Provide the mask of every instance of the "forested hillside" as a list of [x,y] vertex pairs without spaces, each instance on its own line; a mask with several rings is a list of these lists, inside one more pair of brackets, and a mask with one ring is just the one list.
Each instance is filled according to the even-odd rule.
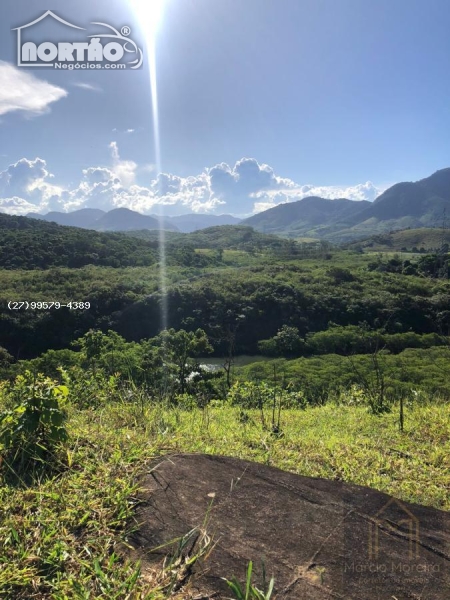
[[[140,230],[125,232],[100,233],[79,228],[64,226],[24,217],[11,216],[0,213],[0,268],[30,270],[57,267],[79,268],[88,265],[119,267],[149,266],[157,262],[159,254],[160,235],[158,231]],[[196,254],[195,249],[231,249],[251,252],[270,251],[287,256],[301,253],[303,245],[274,236],[261,234],[250,227],[225,225],[212,227],[188,234],[173,232],[165,232],[166,253],[170,262],[175,265],[204,267],[215,263],[216,255]]]
[[343,198],[333,200],[310,196],[297,201],[284,203],[257,214],[243,221],[261,231],[294,237],[314,237],[338,243],[360,239],[372,235],[406,228],[439,227],[445,222],[445,215],[450,213],[450,168],[437,171],[429,177],[415,182],[404,182],[393,185],[385,191],[372,202],[364,201],[353,201]]
[[[391,233],[339,248],[324,240],[308,242],[268,235],[245,225],[212,227],[187,234],[143,230],[124,233],[100,233],[20,217],[0,216],[0,489],[4,498],[0,537],[15,542],[4,545],[0,561],[0,587],[12,598],[29,599],[38,587],[41,598],[50,597],[55,589],[70,598],[74,589],[123,596],[123,590],[144,590],[140,569],[116,552],[118,535],[128,536],[138,475],[159,453],[181,451],[232,454],[294,470],[304,475],[368,485],[406,500],[448,509],[448,411],[450,395],[450,259],[444,228]],[[181,568],[170,567],[158,573],[168,599]],[[92,565],[86,560],[86,547],[95,558]],[[74,585],[81,572],[84,587]]]
[[[214,351],[217,356],[225,352],[232,331],[235,353],[261,353],[261,341],[273,339],[284,326],[294,329],[300,340],[307,340],[314,333],[324,331],[335,325],[345,327],[362,327],[398,335],[448,334],[450,323],[450,289],[448,281],[448,259],[427,255],[402,258],[339,250],[314,244],[296,244],[256,233],[248,227],[226,227],[206,230],[170,240],[167,250],[167,304],[170,327],[192,331],[202,327],[214,341]],[[45,224],[30,229],[26,225],[9,229],[13,238],[24,240],[29,236],[32,251],[21,241],[21,269],[29,263],[30,271],[14,270],[14,262],[1,273],[1,301],[4,308],[10,300],[29,301],[90,302],[90,310],[3,310],[0,319],[0,343],[15,357],[33,357],[48,349],[64,348],[90,328],[113,329],[130,341],[156,336],[161,326],[160,272],[156,261],[157,241],[147,242],[126,236],[89,233],[86,240],[84,231]],[[83,243],[85,249],[71,258],[79,264],[90,256],[87,249],[103,248],[102,260],[114,262],[115,268],[91,264],[79,269],[60,267],[39,271],[40,252],[47,252],[56,265],[61,257],[44,234],[50,232],[65,249]],[[302,342],[294,354],[301,355],[316,352]],[[139,267],[146,255],[150,265]],[[24,222],[10,217],[8,224]],[[224,249],[228,241],[229,247],[242,249]],[[136,266],[123,268],[122,263]]]
[[[252,252],[272,250],[285,254],[301,253],[302,246],[293,241],[282,238],[275,235],[265,234],[257,231],[250,226],[238,225],[223,225],[210,227],[186,234],[167,231],[164,235],[168,248],[190,247],[197,249],[215,249],[242,250]],[[150,241],[158,241],[160,236],[158,232],[145,230],[127,231],[127,235]],[[327,243],[323,242],[321,247],[327,247]],[[318,240],[317,245],[321,245]]]
[[407,229],[385,233],[374,236],[355,242],[350,243],[346,247],[355,249],[359,248],[366,251],[391,252],[399,252],[430,253],[442,251],[446,251],[450,245],[450,230],[446,228],[437,227],[435,228],[429,228]]
[[47,269],[51,267],[60,267],[79,268],[89,264],[116,267],[152,265],[156,260],[155,244],[148,243],[117,233],[107,235],[72,227],[64,227],[53,223],[21,217],[11,216],[0,213],[0,269]]

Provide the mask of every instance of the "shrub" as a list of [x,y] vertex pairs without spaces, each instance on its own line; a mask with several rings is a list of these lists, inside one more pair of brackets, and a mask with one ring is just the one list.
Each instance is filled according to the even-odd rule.
[[300,335],[298,329],[284,324],[274,337],[267,340],[262,340],[258,342],[258,348],[261,354],[268,356],[297,356],[303,353],[305,347],[305,343],[303,339]]
[[355,281],[355,277],[353,275],[349,270],[345,268],[336,267],[332,267],[327,271],[327,275],[332,278],[335,282],[337,284],[345,282],[351,282]]
[[22,472],[36,463],[47,466],[51,461],[59,444],[67,439],[67,433],[64,424],[66,417],[64,406],[69,391],[67,387],[41,375],[34,376],[29,370],[22,375],[18,376],[10,392],[11,399],[15,400],[15,407],[0,414],[0,455],[5,466],[17,472]]
[[230,403],[247,409],[260,408],[271,405],[273,394],[272,390],[266,383],[254,382],[236,382],[229,391],[228,395],[228,399]]
[[117,373],[108,376],[103,369],[89,369],[85,370],[80,367],[76,366],[66,370],[61,368],[60,371],[63,382],[70,388],[72,401],[80,409],[97,408],[108,402],[119,401],[123,400],[119,384],[121,376]]

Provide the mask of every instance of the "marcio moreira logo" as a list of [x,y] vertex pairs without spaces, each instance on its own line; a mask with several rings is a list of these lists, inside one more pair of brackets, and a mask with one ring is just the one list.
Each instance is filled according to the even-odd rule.
[[[34,67],[60,69],[137,69],[143,64],[143,50],[131,39],[131,28],[125,25],[118,29],[106,23],[100,22],[94,22],[90,24],[104,30],[88,35],[86,28],[70,23],[49,10],[33,21],[12,29],[17,34],[17,66],[22,67]],[[45,39],[42,27],[49,18],[58,23],[61,39],[57,41]]]
[[[409,548],[409,559],[419,558],[420,545],[419,534],[419,521],[415,515],[399,500],[395,498],[391,498],[374,516],[374,520],[369,522],[369,537],[368,550],[370,559],[378,559],[381,545],[380,534],[384,531],[396,533],[403,528],[407,530],[401,534],[408,540]],[[390,514],[393,508],[396,509],[396,513]]]

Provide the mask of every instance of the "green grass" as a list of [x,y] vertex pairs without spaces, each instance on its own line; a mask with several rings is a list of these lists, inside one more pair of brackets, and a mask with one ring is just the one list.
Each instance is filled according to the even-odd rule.
[[213,408],[201,414],[197,411],[165,413],[167,431],[165,435],[167,450],[223,454],[261,462],[303,475],[341,480],[372,487],[394,495],[404,500],[450,510],[450,497],[448,493],[450,485],[450,406],[435,404],[406,410],[404,433],[399,432],[397,411],[377,417],[370,415],[365,407],[337,407],[331,404],[323,407],[311,408],[304,411],[295,410],[283,411],[281,425],[283,437],[275,437],[263,429],[258,411],[247,411],[251,419],[242,425],[239,420],[239,408]]
[[252,584],[252,577],[253,563],[250,561],[247,568],[247,572],[245,584],[243,586],[235,576],[230,580],[225,580],[237,600],[270,600],[274,586],[274,578],[272,577],[268,585],[264,586],[266,588],[262,591]]
[[164,571],[152,582],[141,576],[139,566],[126,560],[121,550],[126,543],[141,476],[150,460],[169,452],[199,452],[228,455],[261,462],[300,474],[347,481],[376,488],[405,500],[429,505],[446,510],[450,510],[450,405],[432,403],[405,409],[405,432],[399,432],[396,411],[376,417],[369,414],[366,407],[327,406],[282,412],[282,436],[275,437],[262,426],[259,411],[247,411],[249,418],[244,423],[238,407],[218,406],[190,411],[157,407],[140,408],[131,404],[110,404],[101,409],[80,411],[70,406],[68,424],[69,442],[64,449],[58,474],[27,487],[3,483],[0,489],[1,520],[0,525],[0,598],[23,600],[50,598],[55,600],[78,599],[138,599],[157,600],[167,597],[171,589]]
[[55,478],[45,479],[28,488],[3,486],[0,490],[0,501],[4,512],[0,528],[0,538],[4,540],[0,553],[0,597],[21,599],[42,598],[128,598],[128,591],[136,587],[134,580],[139,574],[136,565],[127,564],[117,555],[117,545],[126,522],[130,518],[136,486],[136,476],[145,463],[146,448],[131,429],[129,434],[116,437],[114,431],[104,427],[99,420],[85,415],[72,415],[70,431],[71,439],[66,456],[60,457],[66,468]]

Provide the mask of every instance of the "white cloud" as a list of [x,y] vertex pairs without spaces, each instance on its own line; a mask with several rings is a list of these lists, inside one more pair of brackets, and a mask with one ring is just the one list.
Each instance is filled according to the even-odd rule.
[[40,181],[42,182],[52,177],[52,174],[47,170],[45,161],[39,158],[29,160],[24,158],[12,164],[4,171],[0,172],[0,196],[7,197],[26,194]]
[[269,165],[260,164],[253,158],[243,158],[232,167],[225,163],[220,163],[194,176],[182,177],[169,173],[160,173],[146,186],[138,185],[137,180],[140,173],[154,171],[154,165],[137,165],[134,161],[121,159],[117,142],[113,141],[109,145],[112,163],[108,166],[95,166],[84,169],[78,185],[70,189],[57,183],[54,175],[49,172],[45,160],[38,158],[31,160],[23,158],[0,173],[0,210],[22,215],[31,210],[44,213],[53,210],[69,211],[85,207],[96,207],[107,210],[123,206],[147,214],[158,212],[173,215],[191,212],[228,213],[245,216],[268,209],[282,203],[296,201],[308,196],[319,196],[332,199],[345,197],[354,200],[373,200],[382,190],[370,182],[348,187],[301,185],[289,179],[277,176]]
[[114,173],[126,188],[127,187],[134,184],[136,176],[137,164],[133,161],[122,160],[120,157],[117,143],[116,141],[112,141],[109,146],[111,150],[111,153],[113,161],[113,167],[112,169]]
[[[55,176],[48,171],[46,161],[40,158],[29,160],[24,158],[12,164],[6,169],[0,173],[0,199],[9,200],[12,198],[18,198],[23,201],[22,206],[26,203],[32,206],[34,210],[39,211],[43,209],[52,210],[61,210],[63,207],[63,199],[66,192],[63,186],[56,185],[53,181]],[[12,210],[17,204],[5,203],[4,208],[10,206]],[[19,214],[15,208],[13,214]]]
[[3,61],[0,61],[0,115],[15,111],[23,111],[28,115],[39,115],[48,112],[50,104],[59,100],[67,95],[67,91],[51,84],[38,78],[24,70],[21,70]]
[[30,212],[36,212],[36,206],[32,204],[21,198],[15,197],[11,198],[0,198],[0,212],[4,212],[13,215],[23,216]]
[[[332,199],[345,198],[356,201],[367,200],[372,201],[381,193],[379,188],[377,188],[372,182],[368,181],[366,183],[353,186],[344,187],[336,186],[313,186],[309,185],[300,187],[302,197],[311,196],[319,196],[325,198]],[[295,190],[290,190],[291,194]]]
[[255,202],[253,206],[253,212],[245,216],[251,216],[251,214],[254,214],[268,210],[278,205],[276,204],[284,203],[283,201],[276,203],[272,201],[265,201],[260,202]]
[[337,199],[344,198],[356,201],[373,201],[383,192],[385,188],[378,187],[368,180],[366,183],[346,187],[336,186],[292,185],[285,189],[281,188],[273,190],[262,190],[249,195],[258,201],[254,204],[253,210],[255,213],[263,211],[282,203],[297,201],[307,197],[316,196],[332,200]]
[[103,90],[100,86],[93,84],[86,83],[82,82],[77,82],[72,84],[74,85],[72,86],[78,87],[78,88],[90,91],[98,92],[102,92]]
[[123,133],[127,134],[131,134],[135,132],[137,130],[134,128],[128,128],[124,130],[119,130],[118,128],[114,127],[112,130],[113,133],[119,133],[123,134]]

